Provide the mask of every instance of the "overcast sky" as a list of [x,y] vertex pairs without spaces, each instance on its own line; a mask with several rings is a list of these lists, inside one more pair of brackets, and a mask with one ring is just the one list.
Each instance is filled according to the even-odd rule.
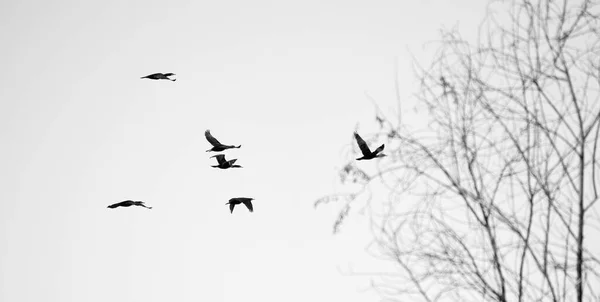
[[[377,301],[377,295],[369,289],[369,278],[344,276],[350,267],[357,271],[370,271],[370,261],[364,250],[369,238],[359,216],[351,218],[337,237],[330,233],[337,207],[312,208],[315,199],[344,189],[337,181],[337,170],[345,161],[342,149],[350,145],[356,124],[365,134],[375,129],[374,111],[364,92],[371,94],[385,110],[394,106],[394,72],[397,63],[402,94],[406,98],[417,88],[410,67],[412,54],[426,61],[424,43],[437,39],[440,28],[458,26],[468,36],[484,16],[486,0],[374,1],[237,1],[114,0],[96,1],[0,1],[0,141],[0,301],[89,301]],[[221,170],[211,168],[210,147],[203,134],[206,128],[225,144],[242,144],[242,148],[225,152],[228,158],[236,158],[243,169]],[[230,214],[225,202],[236,196],[254,197],[254,214],[241,207]],[[144,200],[153,210],[138,207],[107,209],[107,205],[127,199]],[[176,73],[177,82],[144,80],[139,77],[156,72]]]

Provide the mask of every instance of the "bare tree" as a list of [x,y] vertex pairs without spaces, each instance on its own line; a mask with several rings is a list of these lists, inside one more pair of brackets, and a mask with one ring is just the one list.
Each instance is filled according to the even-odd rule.
[[[341,171],[344,180],[350,179],[360,184],[360,189],[352,193],[325,197],[316,202],[315,206],[334,200],[344,200],[344,205],[334,226],[335,232],[354,206],[373,209],[370,213],[376,250],[383,259],[390,260],[392,272],[378,277],[376,285],[388,300],[407,298],[414,301],[600,301],[600,226],[597,208],[600,165],[598,151],[600,129],[600,2],[593,0],[516,0],[490,2],[490,14],[481,25],[479,40],[473,44],[463,40],[455,30],[443,32],[439,51],[429,68],[415,67],[422,84],[416,98],[426,111],[426,126],[418,127],[390,118],[382,111],[376,115],[382,129],[374,137],[387,142],[388,159],[379,161],[378,171],[370,174],[351,160]],[[391,195],[379,198],[366,193],[382,184]],[[369,195],[367,203],[360,203],[361,196]]]

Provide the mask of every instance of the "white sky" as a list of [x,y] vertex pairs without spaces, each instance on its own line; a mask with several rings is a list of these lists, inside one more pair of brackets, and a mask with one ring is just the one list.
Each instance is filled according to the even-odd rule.
[[[346,277],[341,273],[349,267],[368,272],[370,259],[363,250],[369,237],[357,216],[347,221],[341,235],[330,234],[337,207],[312,208],[315,199],[344,188],[337,184],[337,168],[344,162],[340,150],[349,143],[357,121],[366,132],[373,125],[374,110],[365,96],[365,91],[377,98],[384,109],[393,107],[394,63],[399,62],[401,87],[405,97],[415,90],[409,51],[421,57],[424,43],[438,38],[438,28],[458,25],[468,35],[484,16],[485,0],[373,1],[165,1],[4,1],[0,2],[0,130],[0,301],[376,301],[378,296],[369,289],[369,277]],[[208,128],[224,144],[242,144],[242,148],[226,152],[244,169],[214,170],[203,131]],[[237,196],[255,197],[255,213],[249,213],[242,205],[230,215],[226,201]],[[142,200],[155,209],[132,208],[106,209],[107,205],[126,199]],[[143,80],[139,77],[156,72],[176,72],[177,82]]]

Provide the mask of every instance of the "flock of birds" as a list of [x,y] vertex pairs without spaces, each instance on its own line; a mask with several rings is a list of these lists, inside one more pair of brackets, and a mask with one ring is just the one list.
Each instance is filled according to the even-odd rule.
[[[368,160],[387,156],[381,152],[384,150],[384,143],[372,152],[366,143],[357,132],[354,132],[354,136],[361,152],[363,155],[355,160]],[[226,145],[219,142],[210,132],[210,130],[205,130],[205,136],[207,140],[213,147],[205,152],[221,152],[228,149],[241,148],[241,145],[236,146],[232,145]],[[218,164],[210,167],[222,169],[237,168],[241,168],[243,167],[234,163],[238,160],[236,159],[226,160],[224,154],[219,154],[209,157],[211,158],[215,157]],[[250,212],[253,212],[252,198],[244,197],[236,197],[231,199],[225,204],[229,206],[231,214],[237,204],[244,204]],[[143,201],[126,200],[108,206],[108,208],[114,209],[120,207],[140,206],[148,209],[152,209],[152,207],[146,206]],[[172,73],[155,73],[141,78],[142,79],[163,80],[176,81],[176,79],[169,78],[176,75]]]

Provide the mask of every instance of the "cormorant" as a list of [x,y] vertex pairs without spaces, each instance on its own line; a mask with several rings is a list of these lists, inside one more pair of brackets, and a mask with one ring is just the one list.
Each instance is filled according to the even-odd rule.
[[225,160],[225,155],[223,154],[218,154],[210,157],[216,157],[218,164],[218,165],[211,167],[223,169],[234,168],[242,168],[242,166],[233,164],[237,161],[237,159],[227,160]]
[[125,207],[129,207],[133,205],[137,206],[141,206],[148,209],[152,209],[152,207],[149,207],[143,204],[145,203],[141,201],[139,201],[126,200],[124,201],[110,205],[107,207],[110,208]]
[[213,151],[218,152],[233,148],[239,148],[242,146],[240,145],[236,146],[230,145],[226,145],[222,144],[215,138],[211,135],[210,130],[206,130],[205,132],[205,136],[209,143],[213,145],[213,147],[205,152],[208,152]]
[[253,200],[255,200],[253,198],[239,197],[235,198],[231,198],[227,204],[229,204],[230,212],[232,213],[234,209],[235,205],[242,203],[247,207],[250,212],[253,212],[253,206],[251,202]]
[[164,73],[166,74],[160,73],[156,73],[140,78],[142,79],[146,78],[156,80],[164,79],[165,80],[176,81],[176,79],[171,79],[168,77],[176,75],[173,73]]
[[382,152],[384,148],[384,144],[383,144],[375,150],[372,153],[364,140],[362,139],[358,133],[354,132],[354,135],[360,149],[363,155],[362,157],[358,158],[355,159],[358,160],[367,160],[375,158],[387,156],[384,154],[379,152]]

